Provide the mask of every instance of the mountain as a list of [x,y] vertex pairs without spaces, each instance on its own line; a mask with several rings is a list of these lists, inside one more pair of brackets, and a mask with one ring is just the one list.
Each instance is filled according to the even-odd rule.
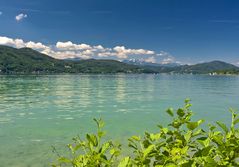
[[123,60],[122,62],[129,64],[141,66],[148,66],[163,67],[173,67],[180,66],[180,64],[176,63],[158,64],[160,63],[158,63],[146,62],[145,60],[141,59],[131,59],[127,60]]
[[109,60],[105,59],[99,60],[93,59],[89,59],[87,60],[83,60],[76,62],[72,64],[73,69],[76,69],[76,72],[85,73],[144,73],[144,69],[134,65],[131,65],[120,62],[116,60]]
[[142,59],[125,59],[127,60],[123,60],[122,62],[128,64],[140,66],[148,66],[146,65],[153,66],[158,66],[159,64],[148,62],[147,62]]
[[178,63],[168,63],[166,64],[159,64],[163,67],[178,67],[182,65]]
[[181,66],[171,65],[173,66],[151,63],[143,62],[139,65],[122,62],[115,60],[99,60],[93,59],[73,61],[71,60],[58,60],[29,48],[24,48],[18,49],[6,46],[0,46],[0,74],[47,74],[70,73],[181,73],[204,74],[239,74],[239,67],[235,66],[231,64],[220,61],[214,61],[206,63],[202,63],[193,65],[179,65]]
[[41,74],[62,73],[121,73],[119,72],[126,73],[141,73],[145,70],[137,66],[133,65],[126,64],[115,60],[96,60],[92,59],[88,60],[72,61],[62,60],[58,60],[29,48],[24,48],[18,49],[6,46],[0,46],[0,74],[32,74],[37,73]]
[[1,73],[31,73],[46,72],[53,73],[57,71],[62,72],[63,72],[64,67],[64,63],[51,57],[47,56],[36,51],[32,49],[28,48],[15,49],[15,48],[4,46],[0,46],[0,67]]
[[200,74],[217,73],[223,74],[238,73],[239,71],[239,67],[233,65],[225,62],[219,61],[213,61],[209,62],[192,65],[186,65],[177,67],[172,70],[172,72],[181,73],[185,73]]
[[219,61],[210,61],[212,62],[201,63],[193,65],[183,65],[171,67],[167,66],[157,66],[159,67],[151,66],[145,66],[146,69],[151,70],[155,72],[162,73],[172,73],[191,74],[239,74],[239,67],[233,65],[225,62]]
[[75,57],[77,58],[68,58],[63,60],[70,61],[79,61],[83,59],[79,58]]

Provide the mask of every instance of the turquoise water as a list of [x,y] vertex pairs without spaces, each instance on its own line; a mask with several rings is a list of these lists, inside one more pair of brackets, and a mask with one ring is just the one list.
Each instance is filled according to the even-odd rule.
[[54,75],[52,76],[0,76],[0,166],[17,166],[21,167],[32,166],[48,166],[55,157],[51,150],[52,145],[59,149],[71,142],[71,138],[79,134],[83,134],[94,130],[94,124],[92,120],[95,117],[101,117],[105,120],[108,133],[108,137],[112,137],[116,140],[126,143],[129,136],[135,134],[142,134],[145,130],[156,131],[156,123],[166,124],[169,120],[167,115],[164,111],[169,107],[179,107],[183,105],[184,99],[188,97],[192,99],[193,108],[196,118],[204,118],[208,123],[216,120],[220,120],[229,123],[230,119],[230,115],[227,111],[229,107],[235,108],[239,109],[239,76],[217,76],[195,75]]

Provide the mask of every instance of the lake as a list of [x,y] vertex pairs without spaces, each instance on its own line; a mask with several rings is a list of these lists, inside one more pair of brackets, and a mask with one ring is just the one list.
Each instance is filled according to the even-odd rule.
[[52,152],[51,146],[55,146],[60,152],[66,150],[65,145],[71,142],[72,137],[79,135],[83,135],[87,132],[94,132],[95,126],[92,119],[102,117],[106,123],[107,138],[113,137],[115,141],[120,141],[126,144],[128,138],[132,135],[141,135],[145,131],[156,131],[158,123],[166,125],[170,119],[165,111],[168,107],[172,107],[176,108],[182,106],[185,98],[191,98],[193,106],[192,108],[195,113],[194,118],[201,118],[206,120],[206,123],[211,123],[217,120],[223,121],[228,124],[230,123],[230,114],[226,111],[231,107],[239,110],[239,76],[233,76],[184,75],[147,75],[143,74],[133,75],[121,75],[68,75],[22,76],[0,76],[0,162],[1,166],[15,166],[19,167],[34,166],[49,166],[51,162],[56,156]]

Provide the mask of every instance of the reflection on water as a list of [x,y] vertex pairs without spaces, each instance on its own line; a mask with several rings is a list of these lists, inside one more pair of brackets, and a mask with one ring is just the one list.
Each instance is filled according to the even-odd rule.
[[226,111],[228,107],[239,108],[239,77],[212,76],[194,75],[55,75],[51,76],[0,76],[0,161],[2,166],[26,166],[34,164],[36,166],[48,166],[53,156],[50,145],[54,145],[60,147],[69,142],[73,136],[87,132],[92,131],[93,124],[91,120],[95,117],[101,117],[106,121],[108,134],[118,140],[127,142],[127,137],[133,134],[141,134],[146,130],[154,130],[155,125],[160,121],[160,123],[166,124],[168,118],[164,111],[169,106],[176,107],[181,106],[185,98],[190,97],[193,102],[193,108],[196,117],[204,118],[209,122],[217,120],[228,121],[230,116]]
[[117,102],[120,103],[124,103],[126,99],[125,100],[126,93],[125,95],[126,82],[125,84],[125,79],[124,77],[126,76],[118,76],[116,79],[116,90],[115,94]]

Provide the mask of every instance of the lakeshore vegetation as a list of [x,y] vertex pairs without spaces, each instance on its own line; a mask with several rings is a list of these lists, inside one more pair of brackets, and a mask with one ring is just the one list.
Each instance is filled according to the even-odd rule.
[[161,167],[209,167],[213,166],[218,167],[230,167],[239,166],[239,131],[238,127],[239,121],[239,115],[234,110],[230,109],[231,118],[231,125],[229,126],[221,122],[217,122],[213,125],[209,124],[207,129],[202,129],[203,120],[192,121],[193,112],[191,109],[191,104],[189,99],[187,99],[184,106],[175,110],[171,107],[166,111],[173,120],[166,126],[158,125],[158,132],[154,133],[145,132],[144,136],[133,136],[128,139],[128,145],[131,151],[128,155],[122,155],[122,149],[120,144],[116,144],[112,141],[106,141],[104,137],[106,133],[102,128],[104,127],[104,122],[100,119],[94,119],[97,126],[97,130],[95,134],[86,134],[85,138],[77,137],[73,138],[73,143],[67,145],[70,154],[62,155],[59,154],[56,149],[52,149],[58,157],[52,166],[55,167],[62,166],[85,167],[109,167],[113,166],[124,167],[135,167],[133,166],[146,167],[152,166]]

